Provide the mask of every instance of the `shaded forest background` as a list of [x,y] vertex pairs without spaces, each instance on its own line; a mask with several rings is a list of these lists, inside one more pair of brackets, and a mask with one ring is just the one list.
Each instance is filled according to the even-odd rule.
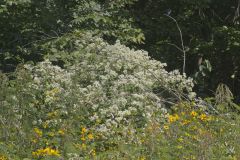
[[[195,90],[199,96],[205,97],[212,96],[220,83],[226,84],[231,90],[235,97],[235,102],[239,102],[240,96],[240,31],[239,16],[240,0],[136,0],[40,0],[2,0],[0,3],[0,70],[8,73],[14,71],[18,64],[31,62],[33,63],[41,61],[45,58],[49,58],[53,62],[63,67],[65,63],[66,54],[70,54],[74,47],[72,43],[70,34],[77,30],[79,32],[91,32],[95,35],[100,36],[110,43],[114,43],[118,39],[124,44],[135,49],[142,49],[147,50],[152,58],[168,64],[167,70],[179,69],[182,72],[184,58],[183,51],[186,52],[186,74],[194,79],[195,84]],[[55,42],[61,37],[65,37],[59,41]],[[179,28],[182,33],[182,42]],[[64,44],[62,41],[68,41]],[[56,52],[60,54],[51,54]]]

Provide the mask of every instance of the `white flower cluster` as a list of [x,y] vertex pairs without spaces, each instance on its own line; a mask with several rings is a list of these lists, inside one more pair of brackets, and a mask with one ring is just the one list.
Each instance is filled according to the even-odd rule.
[[25,68],[32,73],[33,82],[31,85],[34,89],[45,90],[48,97],[46,103],[53,101],[55,92],[62,92],[62,99],[67,103],[59,104],[69,112],[66,114],[73,114],[81,116],[84,110],[84,117],[86,117],[94,129],[107,135],[115,134],[113,128],[117,128],[120,126],[143,126],[153,119],[156,121],[164,121],[167,112],[164,105],[169,101],[173,103],[178,99],[185,95],[194,96],[192,90],[193,84],[191,79],[187,79],[185,75],[180,75],[179,71],[167,72],[164,68],[166,64],[153,60],[149,57],[147,52],[141,50],[135,51],[123,45],[118,42],[113,45],[109,45],[99,38],[91,37],[91,35],[85,35],[85,39],[76,40],[75,44],[77,48],[70,56],[75,57],[70,59],[74,59],[75,63],[63,69],[53,65],[48,61],[42,62],[35,66],[26,65]]
[[[109,45],[103,42],[98,39],[97,44],[93,42],[86,47],[89,52],[83,54],[79,63],[71,67],[71,70],[74,70],[80,83],[83,77],[87,79],[88,85],[79,83],[79,91],[86,87],[88,91],[79,97],[80,98],[88,95],[87,103],[90,105],[88,107],[92,108],[94,113],[89,119],[92,121],[104,120],[97,128],[100,132],[111,132],[111,126],[117,127],[121,124],[127,125],[130,123],[143,123],[150,120],[154,117],[160,121],[165,114],[164,104],[166,101],[163,96],[159,96],[159,93],[164,91],[173,92],[175,96],[183,96],[185,93],[191,97],[195,96],[192,90],[193,84],[191,79],[187,79],[185,75],[180,75],[179,71],[175,71],[168,73],[164,68],[166,65],[150,58],[146,52],[141,50],[135,51],[123,45],[118,42],[114,45]],[[164,88],[154,93],[153,91],[153,87]],[[176,99],[181,97],[172,97]]]

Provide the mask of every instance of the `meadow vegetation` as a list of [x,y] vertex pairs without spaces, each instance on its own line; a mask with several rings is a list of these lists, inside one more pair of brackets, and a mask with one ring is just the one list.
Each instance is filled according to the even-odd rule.
[[240,1],[214,0],[98,0],[0,0],[0,154],[0,160],[180,160],[240,160],[240,58],[239,54],[240,46]]
[[[113,45],[108,44],[100,38],[93,36],[89,33],[85,34],[75,31],[71,36],[73,49],[71,54],[67,54],[60,49],[47,55],[45,60],[35,65],[30,63],[18,66],[15,72],[8,75],[1,74],[1,100],[0,151],[1,159],[26,159],[67,159],[71,160],[90,159],[137,159],[141,160],[156,159],[240,159],[239,149],[240,123],[236,108],[231,105],[224,104],[225,100],[218,104],[212,100],[203,100],[197,97],[192,90],[193,84],[192,79],[180,74],[177,70],[168,73],[164,68],[166,65],[150,58],[145,50],[133,50],[117,42]],[[53,44],[57,49],[59,45],[65,47],[70,44],[60,40],[47,44],[50,48]],[[66,64],[61,68],[52,62],[60,62],[63,56]],[[218,109],[219,105],[224,105],[226,110]]]

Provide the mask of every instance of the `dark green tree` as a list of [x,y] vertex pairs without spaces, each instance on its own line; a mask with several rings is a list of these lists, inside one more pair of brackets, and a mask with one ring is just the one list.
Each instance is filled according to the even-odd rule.
[[132,28],[132,22],[133,20],[130,16],[128,8],[136,1],[134,0],[116,0],[67,0],[69,1],[61,0],[4,0],[0,2],[0,26],[1,30],[0,39],[0,70],[9,71],[13,70],[18,63],[22,63],[30,60],[33,61],[38,61],[42,59],[43,55],[38,46],[42,44],[58,38],[65,34],[69,33],[75,30],[79,30],[83,32],[88,31],[103,37],[110,42],[119,39],[124,43],[140,43],[143,41],[144,37],[140,29]]
[[183,38],[184,48],[186,52],[186,73],[194,77],[197,84],[195,89],[204,96],[211,95],[219,83],[224,83],[228,85],[235,94],[239,94],[240,86],[240,51],[239,39],[240,35],[239,13],[240,1],[236,0],[226,1],[228,0],[154,0],[139,0],[133,11],[137,23],[144,33],[146,38],[145,44],[140,46],[150,52],[153,58],[160,60],[167,63],[170,70],[174,69],[178,69],[182,70],[183,62],[183,56],[181,44],[182,43],[176,23],[165,14],[170,14],[170,16],[176,20],[182,32]]

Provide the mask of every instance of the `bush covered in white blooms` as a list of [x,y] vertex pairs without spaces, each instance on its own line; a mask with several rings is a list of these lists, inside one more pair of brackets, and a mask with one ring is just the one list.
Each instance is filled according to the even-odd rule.
[[57,103],[56,108],[60,108],[70,115],[78,113],[85,112],[86,120],[89,125],[94,125],[94,130],[105,133],[104,135],[114,134],[113,126],[116,128],[122,125],[126,127],[129,125],[140,125],[144,126],[146,122],[153,118],[159,122],[164,120],[164,117],[167,112],[165,107],[167,103],[173,103],[183,98],[193,98],[194,94],[192,90],[193,85],[192,80],[181,75],[178,71],[168,72],[164,69],[165,64],[155,60],[151,60],[146,51],[134,51],[118,42],[113,45],[109,45],[99,38],[92,37],[88,35],[79,42],[77,50],[73,54],[78,56],[74,64],[66,67],[65,69],[52,65],[49,59],[34,66],[25,64],[24,68],[31,73],[33,81],[27,88],[37,90],[42,90],[45,96],[44,101],[45,105],[55,103],[55,94],[59,94],[61,103]]
[[[150,124],[160,124],[159,131],[163,132],[165,123],[167,123],[170,113],[167,111],[174,105],[183,102],[189,102],[196,96],[192,90],[193,85],[192,80],[181,74],[177,71],[167,72],[164,68],[166,64],[151,59],[146,51],[138,50],[136,51],[120,44],[118,41],[113,45],[105,43],[101,38],[95,37],[90,34],[85,34],[75,33],[75,36],[70,35],[57,39],[54,43],[48,44],[44,44],[48,55],[44,61],[36,64],[26,64],[18,67],[15,73],[7,77],[1,73],[1,94],[0,101],[2,109],[0,130],[1,128],[0,141],[9,141],[9,144],[4,143],[0,143],[0,152],[14,159],[26,157],[33,159],[37,159],[53,157],[67,157],[70,159],[82,159],[80,158],[90,159],[98,153],[103,153],[112,149],[121,146],[118,144],[141,144],[144,142],[138,137],[136,141],[136,134],[141,130],[147,129]],[[64,60],[64,65],[60,67],[56,64]],[[124,157],[121,154],[116,157]]]

